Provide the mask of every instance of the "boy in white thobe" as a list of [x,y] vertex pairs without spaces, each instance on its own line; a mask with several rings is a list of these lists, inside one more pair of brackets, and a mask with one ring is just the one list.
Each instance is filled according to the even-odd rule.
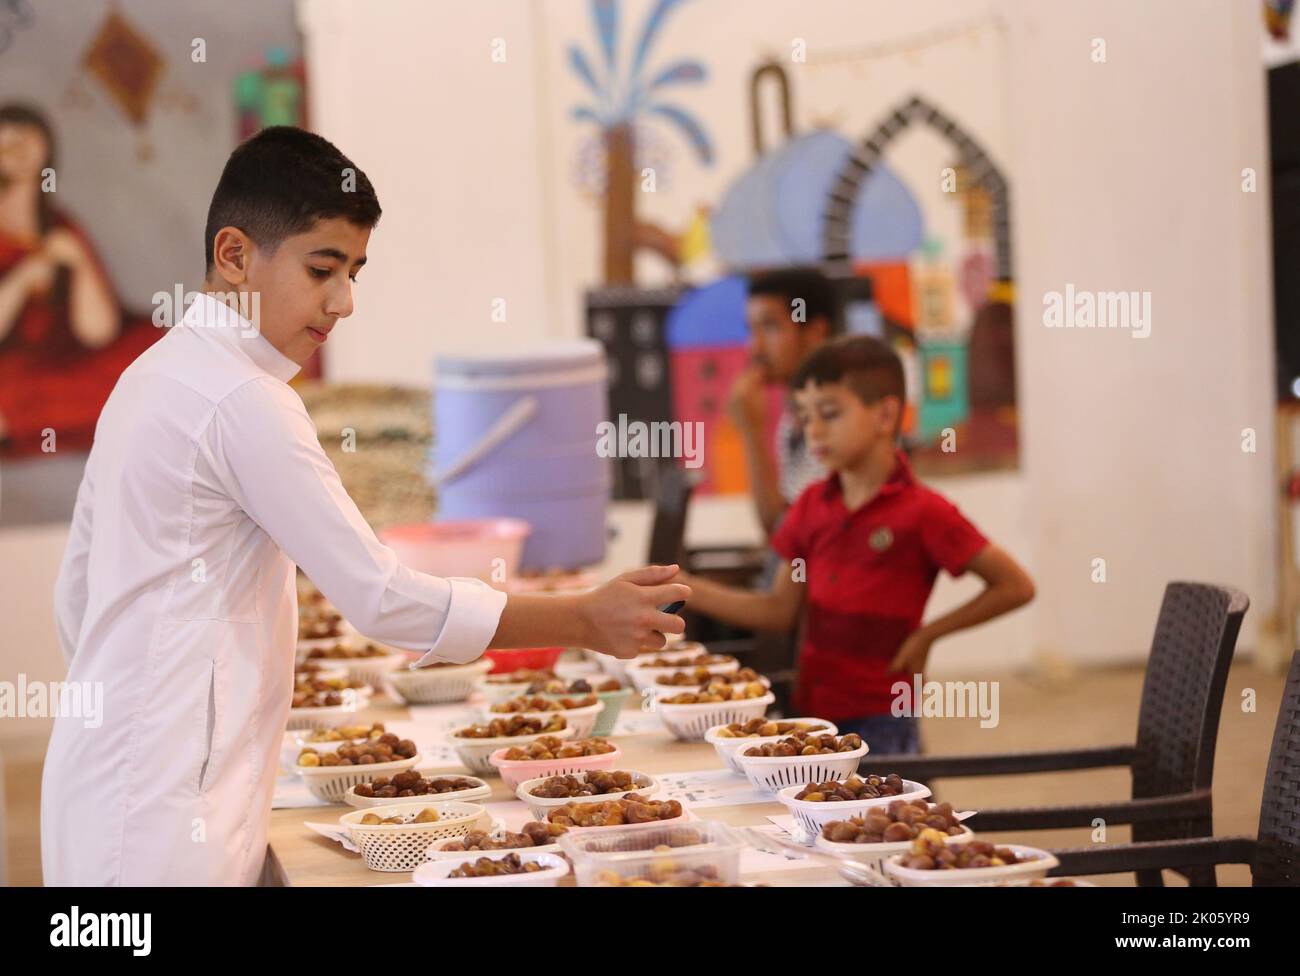
[[[97,682],[103,687],[103,724],[93,728],[70,716],[57,718],[43,772],[41,829],[44,878],[49,885],[254,884],[262,869],[278,755],[290,703],[297,627],[295,563],[365,636],[438,660],[468,662],[491,646],[591,645],[628,658],[643,644],[662,646],[664,632],[682,632],[682,620],[655,607],[688,597],[688,587],[666,583],[676,567],[646,567],[578,597],[508,596],[476,580],[436,578],[407,569],[375,536],[344,490],[289,379],[352,308],[351,287],[380,210],[370,183],[334,146],[309,132],[278,126],[251,138],[233,152],[215,192],[206,230],[207,279],[182,321],[123,372],[98,422],[56,588],[56,617],[70,682]],[[356,175],[352,190],[341,190],[348,170]]]

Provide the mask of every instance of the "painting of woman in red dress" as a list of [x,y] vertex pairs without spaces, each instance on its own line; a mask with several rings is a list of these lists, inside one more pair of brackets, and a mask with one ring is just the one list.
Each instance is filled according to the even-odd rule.
[[83,450],[89,447],[98,415],[122,370],[164,332],[148,316],[125,312],[90,239],[67,214],[55,207],[56,192],[46,192],[54,166],[55,146],[52,130],[40,111],[11,103],[0,107],[0,457],[28,456],[66,448]]

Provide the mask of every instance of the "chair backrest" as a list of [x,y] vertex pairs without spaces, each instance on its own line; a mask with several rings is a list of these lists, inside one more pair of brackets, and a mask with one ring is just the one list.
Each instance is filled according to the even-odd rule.
[[[1180,581],[1167,584],[1159,614],[1143,685],[1133,771],[1133,798],[1146,798],[1211,787],[1215,749],[1227,674],[1244,614],[1250,604],[1247,595],[1231,587]],[[1157,839],[1146,831],[1135,829],[1134,839]]]
[[682,562],[688,504],[695,482],[690,472],[678,464],[670,461],[657,466],[654,499],[656,505],[649,546],[648,562],[653,565],[668,565]]
[[1293,657],[1276,723],[1263,792],[1255,858],[1252,865],[1253,883],[1258,886],[1300,886],[1300,650]]

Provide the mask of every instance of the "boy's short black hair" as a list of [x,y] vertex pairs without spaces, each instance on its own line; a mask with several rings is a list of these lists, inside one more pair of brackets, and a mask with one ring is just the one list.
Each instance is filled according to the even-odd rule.
[[373,228],[382,213],[373,187],[366,175],[331,143],[317,134],[291,126],[275,126],[263,130],[239,144],[229,157],[213,195],[205,227],[205,260],[208,273],[214,268],[214,236],[224,226],[238,227],[261,248],[273,252],[287,237],[310,230],[320,219],[343,218],[360,227]]
[[810,267],[794,267],[753,274],[748,279],[748,293],[750,297],[763,295],[781,298],[788,308],[796,298],[804,301],[804,322],[810,322],[817,318],[824,318],[832,335],[839,329],[839,302],[836,290],[831,281],[818,269]]
[[802,389],[808,384],[842,383],[866,405],[873,405],[886,396],[896,396],[903,406],[906,402],[906,390],[902,362],[896,352],[885,342],[868,335],[855,334],[837,337],[821,345],[802,362],[791,379],[792,389]]

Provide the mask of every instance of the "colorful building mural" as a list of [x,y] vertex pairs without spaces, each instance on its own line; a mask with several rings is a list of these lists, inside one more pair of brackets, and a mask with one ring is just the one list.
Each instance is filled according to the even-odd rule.
[[663,99],[665,89],[703,83],[708,75],[701,61],[690,59],[675,60],[658,70],[649,69],[649,53],[668,17],[683,0],[657,0],[648,15],[635,42],[633,56],[625,67],[618,55],[621,5],[614,0],[593,0],[592,13],[600,50],[600,59],[589,58],[577,44],[568,49],[568,63],[592,99],[572,109],[573,119],[596,125],[603,168],[600,181],[604,242],[603,282],[614,286],[633,283],[635,254],[640,249],[656,251],[674,267],[681,265],[683,244],[689,245],[689,233],[679,236],[637,216],[637,199],[646,179],[657,181],[657,167],[643,156],[647,139],[644,122],[651,119],[666,122],[687,142],[700,162],[706,166],[713,162],[712,142],[702,125],[687,110]]
[[[639,418],[705,422],[707,476],[699,491],[745,491],[746,477],[739,439],[725,412],[728,390],[746,363],[745,273],[794,266],[818,266],[843,287],[845,330],[876,335],[893,345],[903,359],[910,399],[904,418],[904,440],[922,474],[944,473],[1016,466],[1017,449],[1008,186],[1000,170],[977,139],[928,97],[906,93],[855,141],[828,124],[798,132],[793,119],[790,75],[783,63],[765,60],[751,73],[748,95],[754,157],[721,191],[716,204],[696,208],[710,214],[706,234],[691,228],[692,241],[705,240],[723,276],[682,289],[672,308],[655,316],[656,342],[668,359],[667,386],[658,408],[671,412]],[[611,262],[610,249],[624,225],[636,227],[634,206],[612,180],[603,192],[606,236],[605,285],[632,284],[630,256]],[[920,129],[938,137],[951,162],[940,174],[896,169],[892,159],[897,140]],[[925,213],[914,180],[944,180],[940,203],[961,212],[958,220]],[[769,89],[775,91],[782,131],[776,139],[765,133],[759,107]],[[595,3],[602,41],[617,22],[616,4]],[[681,243],[688,235],[660,235],[662,252],[679,268]],[[611,388],[611,411],[632,403],[619,386],[633,381],[625,374]],[[606,165],[632,170],[618,155],[608,120]],[[708,144],[702,126],[692,120],[685,128],[697,148]],[[613,349],[632,340],[609,327],[602,338]],[[623,287],[615,301],[624,308],[636,304],[636,289]],[[574,66],[596,92],[594,72],[579,65],[573,49]],[[674,3],[660,2],[649,18],[657,24]],[[704,66],[689,60],[688,78],[703,79]],[[611,44],[604,44],[611,76],[616,64]],[[636,403],[649,406],[642,390]],[[773,390],[778,405],[784,391]]]

